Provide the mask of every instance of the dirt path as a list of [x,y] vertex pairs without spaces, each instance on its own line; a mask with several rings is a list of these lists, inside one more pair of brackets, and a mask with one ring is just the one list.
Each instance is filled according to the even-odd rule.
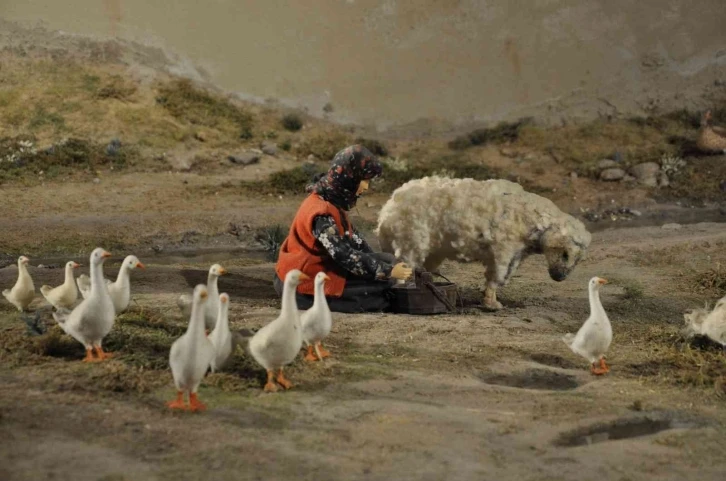
[[[678,335],[683,311],[714,295],[691,290],[690,276],[721,260],[726,235],[719,224],[697,224],[685,229],[639,228],[597,233],[590,255],[566,282],[550,282],[540,258],[528,259],[502,295],[508,309],[491,315],[474,309],[467,315],[426,317],[379,315],[337,316],[328,347],[335,356],[323,364],[309,365],[298,359],[288,373],[297,386],[289,392],[267,395],[260,394],[261,371],[249,364],[241,352],[231,372],[208,376],[200,393],[211,409],[202,415],[169,414],[162,403],[174,393],[166,364],[169,343],[186,326],[174,304],[175,297],[206,277],[207,262],[182,267],[146,260],[149,269],[132,274],[137,307],[119,321],[109,343],[119,356],[105,365],[81,365],[82,347],[62,340],[55,352],[46,347],[46,356],[28,348],[21,321],[3,304],[0,325],[5,340],[0,347],[0,440],[0,475],[6,480],[67,479],[82,480],[223,479],[522,479],[527,480],[722,479],[726,413],[717,387],[684,382],[664,355],[682,352],[661,338]],[[584,362],[568,351],[559,337],[577,328],[587,315],[586,280],[596,273],[613,281],[603,289],[603,302],[614,324],[615,340],[608,357],[613,371],[604,378],[591,377]],[[275,316],[278,303],[270,284],[272,265],[241,259],[224,261],[232,274],[220,279],[220,289],[232,294],[232,326],[257,328]],[[468,292],[481,284],[481,268],[450,263],[445,272]],[[38,284],[58,281],[60,269],[30,269]],[[0,285],[11,283],[17,270],[12,266],[0,270]],[[644,292],[630,299],[624,292],[635,282]]]

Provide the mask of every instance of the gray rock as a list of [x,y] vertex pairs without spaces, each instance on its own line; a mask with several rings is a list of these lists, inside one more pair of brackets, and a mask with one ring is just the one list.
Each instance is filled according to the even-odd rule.
[[277,151],[278,148],[276,143],[271,142],[267,141],[264,141],[261,146],[261,149],[264,154],[273,156],[276,155]]
[[574,171],[573,170],[570,174],[571,179],[573,179],[573,180],[578,178],[578,174]]
[[618,162],[615,161],[610,159],[603,159],[599,161],[598,160],[597,167],[598,169],[602,170],[614,168],[619,167]]
[[600,174],[600,179],[604,181],[617,181],[623,179],[626,175],[625,171],[619,168],[609,168],[604,170]]
[[97,177],[93,179],[93,183],[97,184],[100,183],[100,178]]
[[648,186],[655,187],[658,185],[658,177],[660,172],[660,165],[654,162],[646,162],[634,166],[631,170],[631,174],[637,179],[640,184]]
[[242,153],[228,156],[228,160],[233,163],[244,166],[258,163],[260,159],[260,155],[256,153],[252,152],[244,152]]
[[659,171],[657,175],[657,180],[659,188],[660,187],[665,187],[669,186],[669,179],[666,173],[662,171]]

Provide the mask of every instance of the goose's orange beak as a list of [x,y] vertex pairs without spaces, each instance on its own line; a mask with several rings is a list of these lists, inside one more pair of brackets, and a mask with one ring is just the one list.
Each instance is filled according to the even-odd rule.
[[202,299],[206,299],[208,296],[208,292],[205,290],[200,293],[200,298]]
[[309,276],[303,273],[302,272],[299,276],[299,279],[302,280],[309,280],[310,278]]
[[222,275],[226,274],[227,272],[228,271],[224,268],[222,266],[219,270],[219,274]]
[[139,262],[137,262],[136,267],[138,268],[145,269],[145,265],[143,263]]
[[74,262],[73,262],[72,266],[73,268],[77,268],[81,266],[81,264]]
[[226,296],[220,296],[220,299],[221,303],[227,303],[228,301],[228,297]]
[[326,281],[330,281],[331,279],[327,274],[323,276],[323,279]]
[[105,259],[106,258],[107,258],[111,257],[111,253],[110,253],[106,251],[104,251],[101,256],[101,257]]
[[599,278],[598,281],[599,284],[604,285],[602,284],[606,284],[608,283],[607,279],[601,278]]

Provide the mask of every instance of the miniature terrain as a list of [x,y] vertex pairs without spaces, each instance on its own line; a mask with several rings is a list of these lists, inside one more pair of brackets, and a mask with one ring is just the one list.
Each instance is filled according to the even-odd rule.
[[[261,105],[246,104],[211,88],[173,77],[149,51],[63,38],[48,46],[12,44],[0,52],[0,216],[0,289],[10,288],[17,277],[16,257],[28,254],[35,286],[61,284],[64,261],[75,260],[87,265],[91,248],[101,245],[113,254],[104,274],[113,278],[125,253],[135,253],[148,268],[132,272],[133,303],[103,343],[116,357],[102,364],[83,364],[83,347],[56,327],[39,292],[27,315],[0,299],[0,478],[5,480],[68,479],[78,480],[265,479],[490,479],[563,480],[722,479],[726,464],[726,353],[703,339],[683,339],[683,313],[726,295],[726,235],[722,226],[726,157],[693,152],[699,112],[681,111],[643,118],[618,118],[550,129],[528,121],[442,138],[376,138],[372,133]],[[584,220],[594,233],[589,255],[563,283],[550,281],[542,257],[529,258],[499,295],[506,309],[495,313],[481,311],[482,266],[447,262],[441,271],[461,288],[463,313],[432,316],[336,314],[327,347],[334,357],[311,365],[299,358],[289,369],[292,391],[262,394],[264,372],[240,350],[228,370],[207,376],[199,393],[209,410],[200,414],[168,412],[163,403],[175,395],[167,360],[170,345],[186,328],[175,299],[205,280],[209,264],[219,262],[230,271],[218,283],[231,297],[230,323],[234,329],[256,329],[276,317],[280,305],[272,285],[274,251],[304,195],[304,185],[342,147],[358,140],[379,154],[386,170],[352,215],[375,247],[372,231],[378,210],[394,188],[411,178],[432,174],[513,179]],[[587,280],[595,274],[611,281],[600,292],[615,333],[606,377],[591,376],[586,362],[569,351],[560,337],[577,330],[588,315]],[[636,165],[672,157],[683,159],[666,170],[669,184],[648,185],[636,179],[602,180],[603,159],[630,173]],[[714,119],[724,124],[726,103],[714,101]]]

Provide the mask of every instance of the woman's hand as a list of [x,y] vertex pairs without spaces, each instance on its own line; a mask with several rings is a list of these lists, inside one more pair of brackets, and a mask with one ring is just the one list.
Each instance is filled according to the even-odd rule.
[[391,278],[401,280],[405,280],[411,277],[412,273],[413,273],[413,269],[403,262],[394,265],[391,272]]

